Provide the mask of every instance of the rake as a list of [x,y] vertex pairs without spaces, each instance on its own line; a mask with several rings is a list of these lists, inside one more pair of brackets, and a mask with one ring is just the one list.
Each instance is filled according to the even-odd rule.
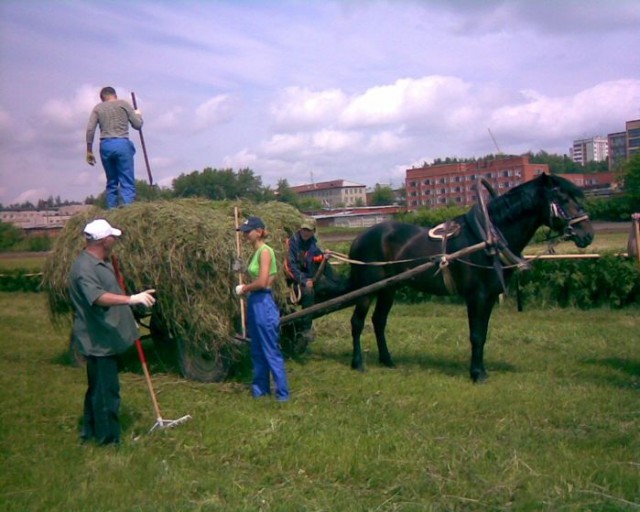
[[167,428],[171,428],[187,421],[192,418],[190,415],[186,415],[174,420],[164,419],[162,417],[154,389],[152,383],[150,374],[140,338],[135,342],[149,391],[156,416],[156,422],[149,431],[150,433],[157,429],[160,430]]
[[[147,385],[151,398],[156,418],[156,422],[149,431],[149,434],[155,430],[160,430],[174,427],[187,421],[193,417],[186,415],[174,420],[164,419],[161,414],[156,395],[152,382],[147,362],[139,337],[135,342],[141,364]],[[116,257],[112,254],[111,259],[115,274],[123,291],[126,291],[124,279],[120,271],[118,262]]]

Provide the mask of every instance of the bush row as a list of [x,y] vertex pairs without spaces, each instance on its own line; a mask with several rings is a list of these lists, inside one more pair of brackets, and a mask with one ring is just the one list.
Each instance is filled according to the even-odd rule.
[[[521,304],[539,307],[576,307],[585,309],[604,306],[614,308],[620,308],[635,304],[640,304],[640,267],[636,261],[612,255],[604,255],[598,259],[536,260],[530,270],[517,273],[510,281],[509,296],[513,298],[519,297]],[[427,300],[449,303],[463,303],[463,299],[456,297],[433,298],[409,287],[403,287],[397,291],[397,300],[406,303],[415,303]]]
[[[640,303],[640,267],[637,262],[613,255],[604,255],[598,259],[538,260],[534,262],[530,270],[516,274],[510,282],[509,295],[514,298],[519,296],[522,303],[539,307],[576,307],[584,309],[603,306],[618,308]],[[42,275],[26,269],[4,270],[0,276],[0,291],[11,292],[17,291],[34,292],[40,291]],[[435,298],[406,286],[400,288],[397,293],[397,300],[404,303],[414,303],[430,300],[448,303],[463,303],[462,299],[458,297]],[[347,271],[346,265],[340,271]]]
[[37,292],[41,290],[42,277],[42,273],[31,270],[16,268],[18,269],[4,270],[0,270],[0,291],[7,292]]

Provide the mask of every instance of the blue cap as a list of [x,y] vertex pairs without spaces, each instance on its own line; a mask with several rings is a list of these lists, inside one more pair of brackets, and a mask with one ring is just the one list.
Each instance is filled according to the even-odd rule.
[[263,221],[258,217],[253,216],[248,218],[237,230],[243,232],[249,232],[255,229],[265,229],[265,225]]

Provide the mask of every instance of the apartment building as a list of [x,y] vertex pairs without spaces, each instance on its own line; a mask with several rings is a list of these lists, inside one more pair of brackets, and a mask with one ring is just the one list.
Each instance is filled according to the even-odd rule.
[[534,164],[529,162],[529,156],[507,156],[490,160],[483,160],[432,165],[419,168],[407,169],[405,178],[407,210],[415,210],[421,207],[435,208],[449,205],[468,206],[476,202],[476,184],[480,178],[484,178],[491,184],[498,194],[502,194],[512,188],[532,179],[542,173],[549,173],[548,164]]
[[583,166],[589,162],[593,161],[597,162],[604,161],[607,159],[609,152],[609,145],[608,138],[603,136],[596,136],[586,139],[574,140],[570,153],[572,160],[573,161]]
[[638,120],[633,120],[625,122],[625,131],[608,134],[609,158],[609,172],[616,172],[622,163],[635,154],[640,153],[640,119]]
[[347,206],[366,205],[366,186],[361,184],[345,180],[335,180],[323,182],[290,187],[292,191],[301,197],[318,199],[324,208],[334,208]]
[[582,173],[562,174],[558,174],[558,176],[562,177],[572,182],[579,187],[586,190],[611,187],[614,182],[614,174],[610,172],[598,172],[596,173]]

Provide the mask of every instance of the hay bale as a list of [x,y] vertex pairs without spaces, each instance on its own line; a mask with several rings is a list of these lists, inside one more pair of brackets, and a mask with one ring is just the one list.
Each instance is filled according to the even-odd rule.
[[[157,304],[153,307],[152,330],[176,341],[180,350],[181,368],[185,376],[199,380],[218,380],[225,375],[230,363],[237,355],[237,344],[232,343],[232,336],[241,332],[239,302],[233,290],[239,279],[231,267],[236,254],[234,207],[238,206],[241,216],[258,215],[263,219],[270,234],[267,241],[274,249],[281,272],[274,286],[274,296],[285,311],[287,293],[283,267],[286,240],[299,226],[302,216],[295,208],[282,203],[216,202],[194,199],[135,203],[126,207],[107,211],[97,208],[72,218],[64,228],[45,264],[43,286],[48,295],[50,312],[55,324],[70,326],[73,313],[68,294],[68,278],[71,265],[84,246],[83,228],[91,219],[104,218],[124,232],[115,250],[129,293],[156,288]],[[241,242],[242,258],[245,263],[253,252],[249,244]]]

